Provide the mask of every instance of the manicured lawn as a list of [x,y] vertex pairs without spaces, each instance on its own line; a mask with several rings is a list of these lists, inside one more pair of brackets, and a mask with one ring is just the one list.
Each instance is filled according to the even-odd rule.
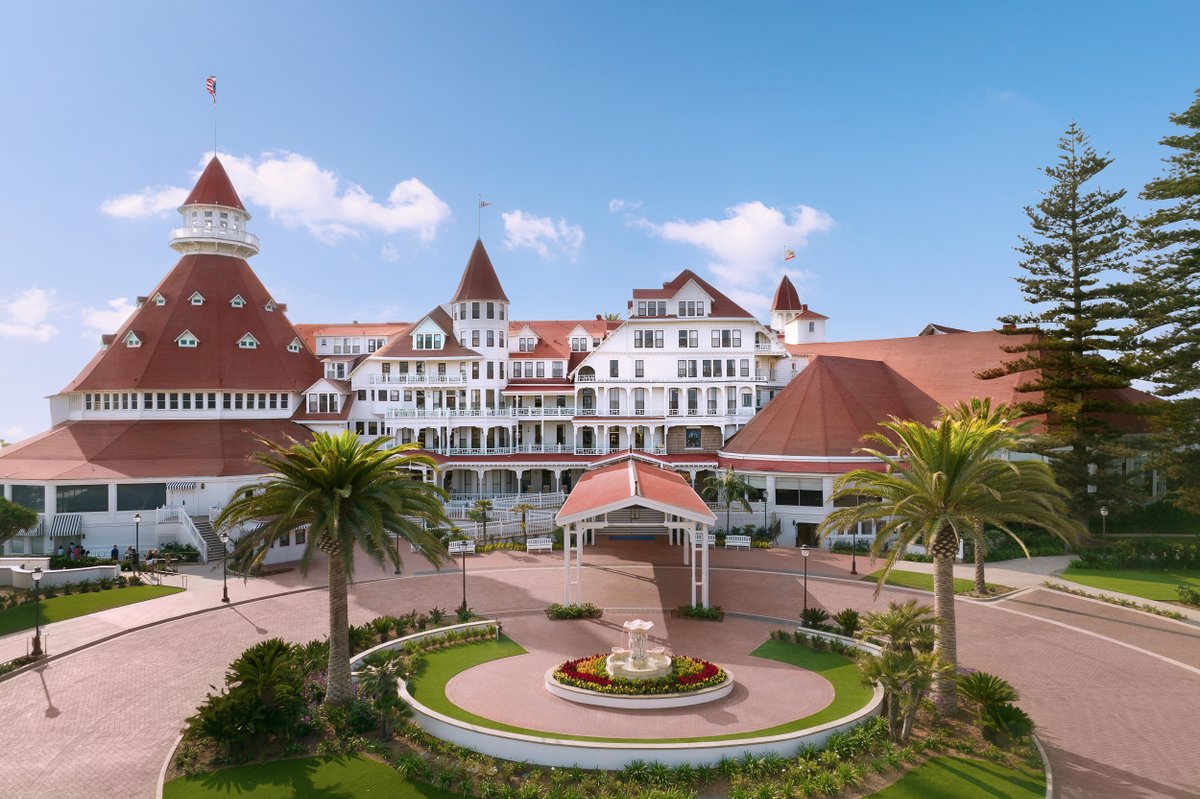
[[[757,648],[751,655],[775,660],[818,673],[832,684],[835,691],[834,701],[826,708],[812,715],[783,724],[755,731],[717,736],[686,738],[655,738],[656,742],[671,743],[724,740],[736,738],[780,734],[808,728],[849,714],[865,706],[873,694],[872,690],[861,685],[857,666],[849,658],[826,651],[818,651],[794,643],[770,640]],[[518,644],[502,636],[500,640],[470,643],[427,654],[425,666],[420,674],[410,685],[413,695],[429,708],[461,721],[500,730],[539,736],[550,735],[564,739],[611,742],[630,742],[638,739],[607,738],[560,734],[503,724],[471,713],[450,702],[445,693],[446,684],[461,671],[491,660],[525,653]]]
[[1061,576],[1066,580],[1095,588],[1118,592],[1153,600],[1178,601],[1177,585],[1186,584],[1200,590],[1200,570],[1145,571],[1135,570],[1099,570],[1068,568]]
[[361,797],[386,797],[390,799],[462,799],[459,795],[430,786],[408,782],[393,768],[369,759],[355,756],[332,758],[304,758],[234,767],[195,777],[178,778],[164,784],[163,799],[209,799],[213,797],[252,796],[256,799],[347,799]]
[[[124,588],[119,588],[45,599],[40,601],[40,617],[43,625],[164,596],[179,592],[184,589],[174,587],[142,585]],[[30,602],[16,607],[0,611],[0,635],[35,628],[35,603]]]
[[[917,589],[933,592],[933,575],[919,572],[902,571],[897,569],[892,571],[887,580],[886,584],[890,586]],[[972,591],[974,587],[974,580],[955,578],[954,587],[956,594],[963,594]],[[884,570],[879,570],[861,578],[865,581],[878,582]],[[995,592],[1001,590],[1000,586],[988,583],[988,587]]]
[[876,799],[962,799],[969,796],[978,799],[1042,799],[1045,794],[1045,776],[1040,770],[1024,767],[1013,769],[996,763],[965,758],[948,756],[934,758],[915,768],[894,784],[872,796]]

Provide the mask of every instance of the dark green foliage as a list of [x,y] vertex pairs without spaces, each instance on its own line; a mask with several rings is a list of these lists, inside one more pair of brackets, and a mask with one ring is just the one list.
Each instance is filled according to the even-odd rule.
[[822,608],[818,607],[810,607],[802,610],[801,617],[801,624],[805,627],[816,629],[827,629],[830,616],[828,612]]
[[985,706],[980,715],[981,727],[986,740],[996,743],[1007,743],[1025,738],[1032,734],[1034,725],[1027,713],[1009,702]]
[[546,610],[547,617],[553,620],[586,619],[599,618],[603,615],[603,610],[592,603],[583,603],[564,605],[557,603],[552,603]]
[[[1071,545],[1060,537],[1041,530],[1026,530],[1018,529],[1014,531],[1024,544],[1030,557],[1061,555],[1070,551]],[[1024,558],[1026,554],[1019,544],[1008,535],[1000,531],[988,530],[985,534],[987,545],[985,549],[985,562],[991,562]],[[972,538],[966,537],[964,541],[964,560],[968,562],[973,561],[975,544]]]
[[[1126,362],[1109,357],[1127,342],[1118,321],[1126,318],[1124,286],[1115,279],[1126,272],[1131,223],[1118,205],[1126,192],[1087,187],[1113,160],[1094,151],[1082,130],[1072,123],[1057,143],[1061,154],[1056,163],[1041,170],[1052,181],[1039,203],[1025,209],[1032,235],[1021,237],[1022,275],[1016,279],[1031,310],[1002,318],[1007,333],[1034,335],[1034,340],[1005,348],[1021,356],[980,376],[987,378],[1030,371],[1032,378],[1016,387],[1029,398],[1020,407],[1026,415],[1047,415],[1050,430],[1030,442],[1031,449],[1050,458],[1059,484],[1071,491],[1076,517],[1087,518],[1098,496],[1109,502],[1135,497],[1146,488],[1104,465],[1136,454],[1112,423],[1113,415],[1129,413],[1129,406],[1114,402],[1110,390],[1126,388],[1139,373]],[[1089,475],[1090,464],[1100,464],[1102,468]]]
[[362,625],[352,625],[348,628],[350,651],[353,654],[363,651],[371,647],[375,642],[375,632],[371,624],[366,624]]
[[1200,537],[1182,541],[1148,537],[1119,539],[1108,543],[1106,556],[1101,549],[1081,552],[1079,559],[1072,561],[1070,567],[1089,569],[1134,569],[1155,570],[1200,569]]
[[1179,596],[1179,601],[1184,604],[1196,607],[1200,607],[1200,591],[1186,584],[1181,584],[1177,586],[1177,592]]
[[711,621],[722,622],[725,616],[723,609],[719,606],[684,605],[676,608],[674,612],[677,617]]
[[22,531],[33,527],[37,524],[38,514],[34,511],[0,497],[0,544]]
[[1163,397],[1179,397],[1162,416],[1162,444],[1154,463],[1173,488],[1173,501],[1179,506],[1200,514],[1200,399],[1185,396],[1200,388],[1200,253],[1200,90],[1187,110],[1170,116],[1170,121],[1182,129],[1159,140],[1170,149],[1165,175],[1145,185],[1140,198],[1156,203],[1155,210],[1139,221],[1137,236],[1143,258],[1135,268],[1137,277],[1130,289],[1130,305],[1135,320],[1130,332],[1142,371]]
[[861,626],[861,618],[859,612],[851,608],[846,608],[833,616],[832,618],[837,627],[840,634],[849,637],[853,637],[858,631]]
[[958,685],[960,697],[981,707],[990,705],[1008,703],[1016,701],[1020,698],[1012,685],[1002,678],[996,675],[981,671],[977,671],[969,674],[959,676]]
[[200,552],[193,544],[182,544],[175,542],[167,542],[159,547],[160,554],[164,556],[170,555],[172,561],[183,562],[198,562],[200,559]]

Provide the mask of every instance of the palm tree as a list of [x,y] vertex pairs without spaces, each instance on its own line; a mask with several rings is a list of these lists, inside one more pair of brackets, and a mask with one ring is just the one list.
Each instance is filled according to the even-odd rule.
[[380,733],[386,739],[390,739],[396,718],[407,714],[411,710],[398,694],[399,680],[404,675],[398,658],[383,657],[372,660],[363,668],[359,676],[359,685],[362,691],[370,700],[380,714]]
[[886,713],[890,738],[895,744],[904,745],[909,738],[922,702],[936,679],[952,671],[949,666],[937,653],[925,651],[918,652],[886,650],[880,655],[863,657],[858,663],[864,684],[872,686],[877,685],[884,689],[886,700]]
[[216,517],[215,528],[228,530],[252,521],[266,521],[263,525],[240,536],[233,552],[233,563],[245,571],[259,567],[275,541],[303,530],[308,530],[300,567],[305,574],[318,549],[327,555],[330,620],[327,704],[342,704],[353,698],[350,665],[347,582],[353,575],[354,551],[359,550],[381,565],[386,557],[399,568],[400,552],[390,543],[396,535],[414,544],[435,566],[440,564],[446,549],[421,523],[446,524],[443,505],[445,492],[437,486],[414,478],[409,468],[437,466],[429,456],[415,454],[416,445],[389,447],[383,438],[364,443],[349,431],[336,435],[318,432],[310,442],[284,446],[259,438],[265,449],[251,458],[270,472],[268,478],[246,488]]
[[748,500],[753,488],[744,478],[730,467],[722,476],[710,476],[705,479],[701,492],[702,496],[713,501],[723,501],[725,506],[727,519],[726,532],[730,532],[731,505],[736,502],[742,505],[747,513],[751,512],[751,507]]
[[908,652],[931,651],[934,643],[934,625],[936,620],[931,607],[919,603],[915,598],[902,604],[891,600],[887,610],[869,613],[862,620],[861,631],[866,638],[879,641],[885,651]]
[[527,519],[528,512],[537,509],[533,504],[521,502],[513,506],[511,510],[520,514],[520,525],[522,532],[524,543],[528,544]]
[[883,462],[883,472],[859,468],[838,478],[830,501],[861,495],[866,501],[855,506],[834,509],[821,524],[818,532],[823,536],[865,521],[876,522],[878,531],[871,548],[872,557],[881,557],[891,535],[898,539],[887,553],[884,570],[876,590],[880,591],[895,564],[912,543],[922,543],[932,555],[934,563],[934,606],[937,628],[936,650],[952,669],[937,676],[934,697],[942,713],[952,713],[956,707],[956,689],[953,672],[957,667],[953,567],[960,540],[988,526],[1003,531],[1025,546],[1011,529],[1013,525],[1033,526],[1070,540],[1085,534],[1083,526],[1069,516],[1068,493],[1056,483],[1048,465],[1037,460],[1005,461],[996,457],[1016,444],[1017,434],[1011,426],[976,417],[963,422],[945,414],[930,426],[894,418],[880,425],[885,432],[869,434],[864,439],[892,452],[869,448],[860,450]]
[[482,538],[485,543],[488,542],[487,525],[489,518],[488,514],[492,507],[492,501],[488,499],[484,498],[475,501],[472,507],[468,512],[468,517],[472,520],[482,525]]

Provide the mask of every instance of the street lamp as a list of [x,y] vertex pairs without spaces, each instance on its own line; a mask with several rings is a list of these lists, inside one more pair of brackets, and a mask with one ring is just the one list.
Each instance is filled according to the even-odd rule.
[[397,575],[401,575],[400,558],[400,541],[401,537],[399,532],[397,532],[395,542],[395,569],[394,573]]
[[227,531],[220,532],[219,538],[223,547],[223,555],[222,559],[223,569],[223,591],[222,602],[226,603],[230,602],[227,587],[227,564],[229,535]]
[[1107,556],[1106,522],[1109,511],[1106,505],[1100,507],[1100,512],[1102,519],[1102,533],[1103,557]]
[[466,584],[466,549],[464,548],[461,553],[462,563],[462,597],[461,612],[465,615],[468,607],[467,603]]
[[851,575],[858,575],[856,564],[857,540],[857,531],[860,523],[856,523],[852,529],[852,560],[850,572]]
[[40,635],[40,583],[43,576],[42,568],[38,567],[33,570],[32,577],[35,595],[35,635],[33,639],[31,655],[34,657],[41,657],[43,653]]
[[135,523],[135,555],[131,564],[131,566],[135,566],[138,559],[137,553],[140,552],[140,524],[142,517],[140,513],[134,513],[133,520]]
[[804,566],[803,577],[804,596],[803,601],[802,621],[805,618],[808,607],[807,576],[807,565],[810,554],[810,549],[808,545],[802,545],[800,549]]

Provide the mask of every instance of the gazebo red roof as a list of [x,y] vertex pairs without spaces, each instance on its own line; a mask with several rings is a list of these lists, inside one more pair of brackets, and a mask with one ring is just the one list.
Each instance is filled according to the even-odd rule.
[[627,461],[584,473],[557,515],[558,520],[572,521],[605,512],[615,507],[645,505],[676,513],[691,519],[715,520],[715,516],[691,486],[678,473],[657,467],[630,457]]

